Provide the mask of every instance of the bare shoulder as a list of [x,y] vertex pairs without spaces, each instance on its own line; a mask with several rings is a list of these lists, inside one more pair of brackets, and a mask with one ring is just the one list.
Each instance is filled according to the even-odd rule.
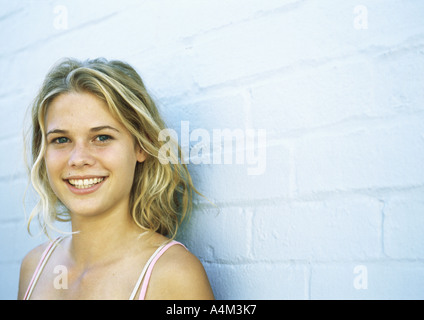
[[23,299],[25,293],[30,282],[34,272],[41,258],[43,253],[49,244],[49,242],[46,242],[30,250],[23,259],[21,265],[19,283],[19,287],[18,298],[19,300]]
[[177,299],[181,300],[185,299],[190,300],[214,299],[213,292],[203,265],[198,258],[184,247],[180,245],[174,245],[169,248],[157,262],[153,271],[146,297],[146,299]]

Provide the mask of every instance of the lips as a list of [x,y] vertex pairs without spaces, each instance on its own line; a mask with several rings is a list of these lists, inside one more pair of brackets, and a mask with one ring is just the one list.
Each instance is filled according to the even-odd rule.
[[86,194],[91,193],[95,191],[100,188],[101,185],[103,184],[107,177],[97,176],[98,177],[91,176],[93,177],[73,177],[66,179],[65,180],[70,191],[76,194]]
[[79,189],[84,189],[89,188],[97,184],[102,182],[104,179],[104,177],[100,177],[102,178],[98,178],[80,179],[68,179],[68,183],[75,187]]

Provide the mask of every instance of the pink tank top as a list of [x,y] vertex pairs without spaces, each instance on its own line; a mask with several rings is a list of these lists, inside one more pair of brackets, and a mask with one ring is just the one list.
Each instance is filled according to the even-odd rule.
[[[144,300],[147,290],[149,282],[154,266],[158,260],[167,250],[170,247],[177,244],[186,247],[179,242],[172,240],[163,244],[154,252],[145,265],[139,277],[129,298],[129,300],[134,300],[137,292],[141,288],[139,296],[139,300]],[[50,243],[43,253],[35,271],[31,280],[28,287],[23,300],[29,300],[33,290],[43,269],[49,258],[52,253],[56,247],[63,239],[63,237],[60,237]]]

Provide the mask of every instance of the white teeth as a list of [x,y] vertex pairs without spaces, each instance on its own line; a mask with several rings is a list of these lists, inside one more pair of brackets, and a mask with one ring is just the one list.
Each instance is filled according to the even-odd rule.
[[105,179],[103,178],[92,178],[88,179],[70,179],[68,180],[70,184],[79,189],[88,188],[89,188],[103,181]]

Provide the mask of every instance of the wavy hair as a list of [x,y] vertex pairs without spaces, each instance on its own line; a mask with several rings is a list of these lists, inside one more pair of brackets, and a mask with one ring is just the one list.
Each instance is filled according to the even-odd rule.
[[[54,221],[70,221],[70,214],[53,192],[48,180],[44,159],[46,144],[46,136],[44,119],[50,102],[60,94],[72,92],[89,92],[106,102],[112,115],[122,123],[148,155],[145,161],[136,165],[134,179],[130,196],[130,214],[137,225],[144,230],[150,230],[172,238],[176,236],[178,228],[192,209],[193,192],[200,194],[193,185],[187,166],[180,161],[161,161],[161,148],[165,143],[160,137],[160,131],[166,128],[154,102],[148,93],[140,76],[129,64],[118,60],[109,61],[102,58],[83,61],[67,58],[57,63],[48,73],[32,105],[31,113],[32,125],[30,130],[31,156],[29,165],[31,182],[39,198],[28,219],[28,232],[33,218],[37,216],[44,233],[48,234],[48,229],[57,230],[54,225]],[[181,149],[175,141],[175,148],[169,148],[167,152],[177,151],[180,155]],[[170,157],[179,160],[178,154],[173,153]]]

